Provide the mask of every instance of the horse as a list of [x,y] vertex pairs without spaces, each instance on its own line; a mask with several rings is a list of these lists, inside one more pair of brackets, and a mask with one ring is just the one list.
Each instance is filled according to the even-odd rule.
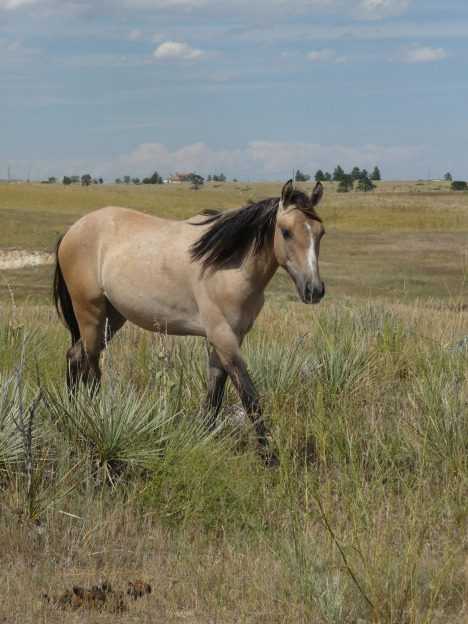
[[322,197],[323,188],[319,181],[310,195],[295,189],[290,179],[282,188],[281,197],[272,197],[234,209],[223,211],[208,210],[185,221],[166,220],[126,208],[112,206],[100,209],[81,218],[60,237],[56,245],[53,293],[56,310],[71,333],[72,345],[67,354],[67,383],[70,394],[74,395],[78,383],[99,385],[101,374],[99,362],[101,351],[127,320],[148,331],[205,337],[211,347],[205,413],[208,425],[213,427],[221,405],[226,381],[229,376],[255,429],[261,450],[267,455],[269,445],[260,403],[241,353],[242,340],[251,329],[264,304],[266,287],[279,267],[285,269],[295,283],[301,300],[306,304],[317,304],[325,294],[324,284],[320,277],[318,261],[320,240],[324,233],[323,223],[315,209]]

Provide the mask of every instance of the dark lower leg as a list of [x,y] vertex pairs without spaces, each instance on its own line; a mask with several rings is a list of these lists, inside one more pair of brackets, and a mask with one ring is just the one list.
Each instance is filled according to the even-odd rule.
[[80,382],[85,386],[90,385],[91,392],[94,393],[98,390],[100,385],[101,373],[99,365],[99,354],[93,358],[89,358],[85,352],[81,339],[67,351],[67,385],[70,398],[75,396]]
[[81,340],[80,340],[69,349],[66,355],[67,365],[67,385],[70,398],[73,398],[76,394],[80,380],[87,377],[87,361],[84,355]]
[[235,367],[230,374],[232,380],[238,392],[245,410],[255,427],[259,444],[264,449],[268,448],[268,443],[263,415],[258,397],[252,382],[243,362]]
[[227,378],[227,373],[222,365],[217,352],[213,349],[210,359],[208,389],[205,404],[205,417],[211,430],[214,426],[221,404]]

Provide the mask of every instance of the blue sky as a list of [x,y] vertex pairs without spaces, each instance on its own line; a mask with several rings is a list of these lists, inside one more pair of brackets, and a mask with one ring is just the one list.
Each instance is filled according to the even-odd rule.
[[5,178],[9,167],[13,178],[34,179],[88,173],[109,182],[124,175],[144,177],[156,170],[161,174],[194,171],[204,176],[223,172],[231,180],[287,180],[296,168],[313,176],[318,168],[331,172],[338,164],[348,171],[354,166],[371,170],[377,165],[386,180],[439,178],[449,171],[455,179],[468,180],[468,4],[462,0],[130,0],[0,0],[0,178]]

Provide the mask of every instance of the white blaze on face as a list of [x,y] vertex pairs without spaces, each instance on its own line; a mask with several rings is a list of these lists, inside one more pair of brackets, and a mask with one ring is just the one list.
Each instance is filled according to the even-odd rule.
[[309,223],[306,222],[305,225],[310,235],[309,247],[307,252],[307,256],[309,268],[314,278],[316,277],[316,272],[317,260],[315,252],[315,247],[312,229]]

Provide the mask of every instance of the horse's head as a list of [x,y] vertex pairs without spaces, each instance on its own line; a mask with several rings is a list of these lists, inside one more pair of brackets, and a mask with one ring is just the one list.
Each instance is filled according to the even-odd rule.
[[323,186],[318,182],[309,197],[303,193],[293,189],[292,179],[284,185],[278,209],[274,242],[275,255],[280,266],[286,270],[295,282],[301,299],[305,303],[318,303],[325,294],[325,287],[320,277],[318,262],[320,240],[325,231],[320,219],[315,212],[315,207],[319,203],[323,193]]

